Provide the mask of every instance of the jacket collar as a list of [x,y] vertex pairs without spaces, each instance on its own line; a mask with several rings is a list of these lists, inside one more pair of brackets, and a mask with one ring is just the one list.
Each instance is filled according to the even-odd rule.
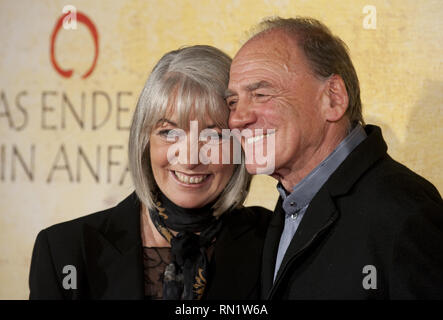
[[380,127],[372,125],[366,125],[365,130],[367,134],[367,138],[358,145],[350,154],[342,164],[330,178],[326,185],[332,197],[338,196],[346,194],[363,174],[376,162],[387,155],[387,146],[383,138]]
[[339,217],[340,213],[335,204],[335,198],[347,193],[358,180],[373,164],[386,155],[387,147],[383,139],[380,128],[372,125],[366,125],[365,130],[368,137],[356,147],[336,170],[313,198],[286,252],[274,283],[273,278],[276,257],[281,234],[284,226],[284,213],[281,196],[278,202],[266,236],[263,257],[262,284],[262,298],[273,298],[288,272],[290,265],[300,257],[310,248],[323,239],[323,235],[327,232]]
[[83,243],[87,274],[91,289],[91,299],[142,299],[144,296],[144,281],[142,261],[142,247],[140,229],[140,203],[135,193],[133,193],[120,203],[109,212],[109,217],[104,225],[98,228],[87,225],[83,227]]

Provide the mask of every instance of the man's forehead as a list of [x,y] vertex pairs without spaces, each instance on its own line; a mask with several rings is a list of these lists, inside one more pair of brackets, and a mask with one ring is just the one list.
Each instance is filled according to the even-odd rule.
[[[275,34],[270,33],[258,38],[254,38],[249,41],[242,47],[233,60],[231,67],[229,86],[232,87],[234,83],[239,81],[244,83],[245,81],[250,83],[268,79],[264,79],[268,76],[274,77],[279,74],[297,74],[305,71],[309,71],[309,64],[302,50],[297,45],[294,39],[288,40],[289,36],[283,33]],[[257,80],[253,75],[257,75]],[[254,79],[250,79],[252,75]]]
[[287,42],[273,41],[267,42],[267,38],[263,38],[261,43],[259,40],[245,44],[234,58],[232,63],[230,76],[233,78],[242,77],[242,73],[249,71],[261,70],[269,69],[269,70],[287,73],[297,72],[300,68],[300,64],[306,64],[307,61],[302,51],[294,46],[288,46]]
[[297,47],[295,39],[284,32],[280,30],[271,30],[271,31],[260,34],[247,41],[240,49],[236,56],[235,56],[234,60],[238,57],[244,56],[264,54],[277,56],[283,59],[290,59],[291,53],[294,49],[294,46]]

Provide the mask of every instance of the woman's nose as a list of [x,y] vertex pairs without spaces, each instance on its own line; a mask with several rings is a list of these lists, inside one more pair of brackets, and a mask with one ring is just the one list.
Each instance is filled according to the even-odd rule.
[[191,170],[201,164],[200,157],[200,151],[202,144],[199,140],[199,136],[196,136],[188,133],[187,140],[187,150],[186,163],[183,164],[184,167],[190,170]]

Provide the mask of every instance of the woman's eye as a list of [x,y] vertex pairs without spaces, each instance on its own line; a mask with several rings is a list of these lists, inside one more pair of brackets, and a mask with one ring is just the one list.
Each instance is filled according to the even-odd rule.
[[200,133],[200,136],[201,140],[205,140],[203,141],[210,140],[219,139],[221,136],[222,135],[215,131],[210,130],[212,131],[210,132],[206,132],[204,131]]
[[158,131],[158,135],[162,136],[161,137],[169,140],[170,139],[174,141],[177,139],[175,138],[181,138],[179,137],[183,136],[183,130],[179,129],[163,129]]
[[237,102],[236,100],[232,99],[228,99],[227,102],[227,104],[230,109],[234,108]]
[[225,140],[230,138],[227,135],[212,129],[206,131],[206,130],[201,132],[200,135],[200,140],[209,144],[219,144],[225,142]]
[[158,130],[158,135],[165,137],[168,135],[171,130],[169,129],[164,129],[159,131]]

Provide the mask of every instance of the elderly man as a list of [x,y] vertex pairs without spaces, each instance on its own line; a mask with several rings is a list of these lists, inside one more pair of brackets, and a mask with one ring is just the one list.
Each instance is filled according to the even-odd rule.
[[[226,98],[231,110],[230,129],[275,129],[275,169],[272,176],[278,180],[279,200],[268,230],[263,254],[262,297],[272,299],[387,299],[443,298],[443,204],[441,196],[433,185],[390,157],[379,126],[365,125],[362,116],[358,78],[344,43],[317,20],[304,18],[290,19],[275,18],[261,23],[261,30],[245,43],[233,60]],[[247,165],[248,172],[255,173],[259,165],[254,163]],[[271,139],[266,135],[253,141]]]

